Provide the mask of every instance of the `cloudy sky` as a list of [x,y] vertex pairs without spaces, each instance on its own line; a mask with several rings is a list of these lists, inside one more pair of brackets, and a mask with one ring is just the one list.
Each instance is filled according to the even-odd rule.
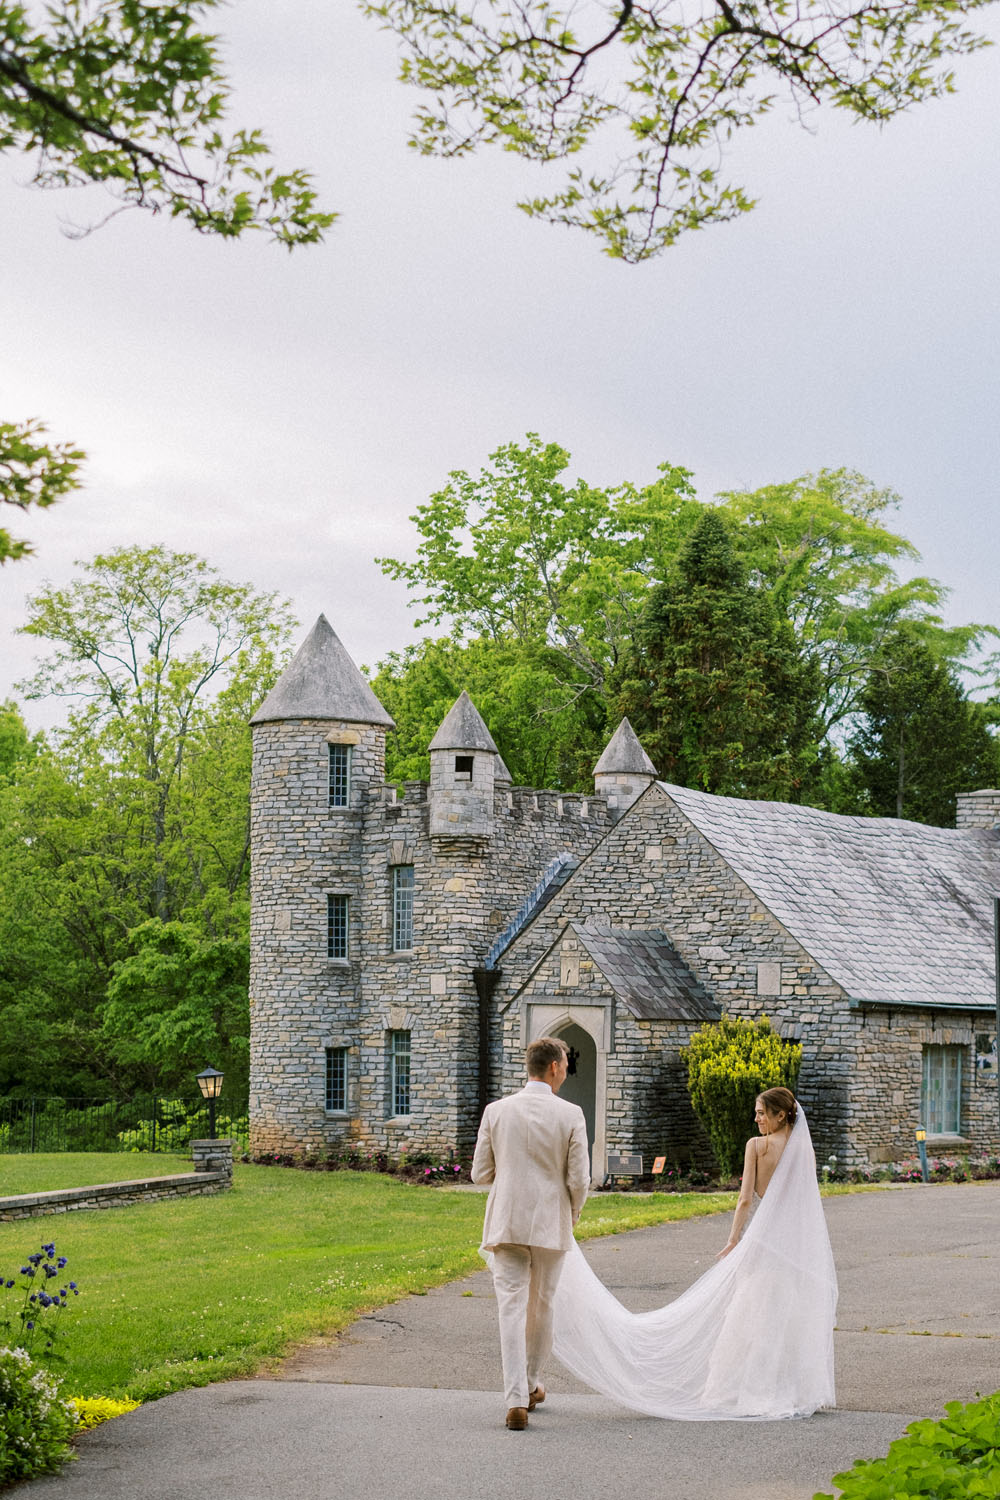
[[[458,164],[419,158],[404,144],[414,96],[395,82],[395,42],[345,5],[322,0],[239,0],[218,15],[235,90],[233,123],[265,126],[279,165],[311,168],[326,206],[342,214],[324,245],[289,254],[264,242],[215,243],[168,222],[128,213],[81,242],[64,237],[61,223],[99,218],[101,198],[25,190],[23,163],[0,161],[0,230],[3,257],[0,415],[7,420],[38,416],[89,452],[85,491],[21,526],[38,553],[0,574],[0,698],[30,669],[38,644],[15,634],[32,590],[73,577],[74,562],[116,545],[159,542],[206,556],[227,578],[288,595],[305,629],[322,609],[356,660],[370,664],[414,637],[404,589],[382,576],[372,558],[413,553],[412,511],[457,468],[477,470],[496,446],[534,431],[565,446],[590,483],[649,482],[664,459],[693,469],[700,494],[778,482],[824,466],[853,466],[904,497],[894,524],[922,550],[922,570],[950,585],[949,619],[1000,621],[997,593],[1000,346],[1000,187],[996,163],[1000,48],[958,62],[959,93],[878,131],[823,114],[806,133],[781,109],[732,153],[730,167],[761,204],[740,222],[687,237],[656,261],[635,268],[609,261],[585,235],[527,220],[513,205],[538,183],[529,166],[497,153]],[[29,704],[29,723],[52,723],[60,710]]]

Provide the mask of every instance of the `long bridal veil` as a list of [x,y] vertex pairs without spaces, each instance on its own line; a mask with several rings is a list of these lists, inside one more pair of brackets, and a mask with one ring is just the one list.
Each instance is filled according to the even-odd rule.
[[647,1313],[632,1314],[600,1283],[577,1246],[566,1256],[556,1295],[554,1353],[585,1384],[630,1408],[657,1417],[684,1420],[773,1419],[807,1415],[834,1403],[833,1328],[837,1297],[836,1275],[816,1175],[814,1152],[806,1118],[801,1107],[776,1171],[739,1244],[672,1303]]

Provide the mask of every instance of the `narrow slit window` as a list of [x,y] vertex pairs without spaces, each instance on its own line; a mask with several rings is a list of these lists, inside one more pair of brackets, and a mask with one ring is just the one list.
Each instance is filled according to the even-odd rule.
[[345,895],[327,895],[327,957],[333,959],[346,959],[348,955],[349,927],[349,898]]
[[400,865],[392,867],[392,941],[393,951],[403,951],[413,949],[413,921],[414,867],[410,865]]
[[409,1115],[411,1111],[411,1033],[407,1030],[394,1030],[389,1033],[390,1041],[390,1112],[393,1116]]
[[349,803],[350,791],[351,745],[333,744],[328,747],[329,753],[329,806],[334,807],[346,807]]
[[348,1049],[344,1047],[332,1047],[326,1049],[326,1074],[325,1107],[328,1112],[347,1112],[347,1071]]

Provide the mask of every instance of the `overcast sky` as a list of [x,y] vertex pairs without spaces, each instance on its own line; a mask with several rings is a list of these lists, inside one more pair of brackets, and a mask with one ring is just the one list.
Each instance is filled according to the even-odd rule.
[[[221,244],[140,213],[125,214],[81,242],[62,236],[61,221],[97,219],[107,204],[98,196],[27,191],[21,161],[0,160],[0,228],[3,256],[0,418],[44,417],[55,437],[87,448],[86,490],[12,529],[33,539],[37,556],[0,572],[0,699],[30,670],[39,644],[15,633],[32,590],[72,578],[74,562],[116,545],[159,542],[206,556],[228,578],[289,596],[305,631],[322,609],[356,660],[368,664],[414,637],[405,589],[380,575],[374,556],[413,554],[412,511],[458,467],[477,471],[495,447],[533,431],[570,449],[576,472],[595,484],[648,483],[664,459],[693,470],[700,495],[776,482],[825,466],[851,466],[904,497],[894,523],[923,553],[921,569],[950,585],[949,620],[1000,620],[997,593],[1000,345],[998,131],[1000,48],[957,62],[959,93],[878,130],[824,114],[807,134],[781,109],[732,153],[729,167],[761,205],[741,221],[688,236],[657,260],[635,268],[610,261],[587,235],[527,220],[513,205],[538,182],[531,167],[499,152],[461,163],[418,158],[405,144],[414,96],[395,81],[396,43],[345,5],[321,0],[241,0],[218,13],[235,90],[233,123],[265,126],[279,166],[308,166],[326,206],[342,214],[323,246],[287,253],[263,240]],[[63,710],[29,704],[29,723],[51,724]]]

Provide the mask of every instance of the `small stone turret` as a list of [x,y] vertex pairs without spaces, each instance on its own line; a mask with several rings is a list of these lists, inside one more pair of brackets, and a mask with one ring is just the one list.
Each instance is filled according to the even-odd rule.
[[615,820],[619,819],[657,778],[656,769],[647,755],[627,718],[623,718],[594,769],[595,792],[605,798],[607,806]]
[[509,783],[511,778],[489,731],[467,692],[463,690],[430,743],[430,782],[429,793],[430,833],[434,837],[489,839],[493,833],[495,785],[500,782]]

